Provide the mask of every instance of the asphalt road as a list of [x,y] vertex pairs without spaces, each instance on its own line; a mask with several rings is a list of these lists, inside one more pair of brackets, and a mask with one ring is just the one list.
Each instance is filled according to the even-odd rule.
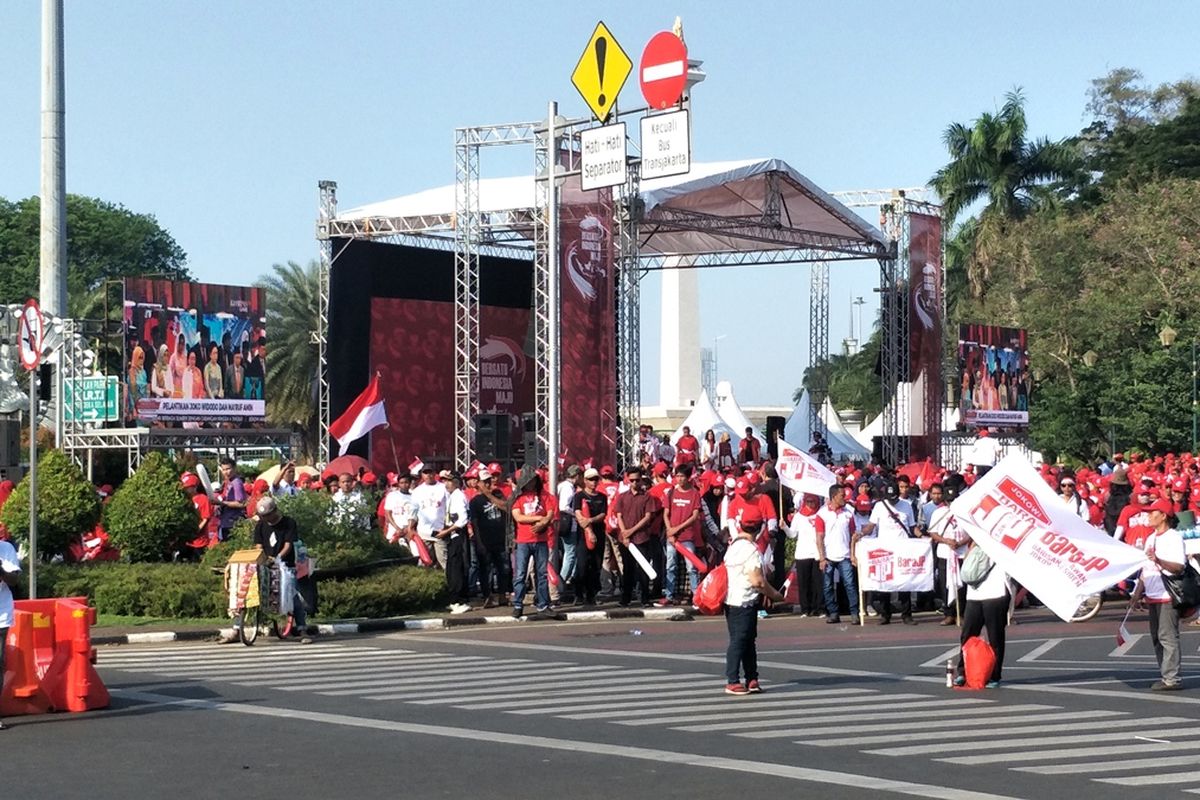
[[[1135,639],[1117,648],[1118,612],[1106,611],[1095,622],[1069,626],[1034,612],[1019,612],[1020,625],[1011,626],[1003,687],[985,692],[947,690],[944,665],[957,640],[957,629],[936,626],[927,615],[919,626],[831,626],[816,620],[780,617],[761,623],[759,643],[764,694],[742,698],[723,695],[724,622],[716,618],[685,622],[523,623],[365,637],[320,639],[311,646],[262,640],[255,646],[199,644],[112,647],[100,650],[100,672],[115,696],[112,710],[18,719],[0,737],[2,772],[25,798],[227,797],[232,790],[252,797],[333,798],[416,797],[773,797],[807,790],[825,798],[931,797],[946,798],[1156,797],[1200,793],[1200,691],[1160,694],[1146,691],[1157,675],[1143,620],[1130,623]],[[1200,627],[1184,629],[1185,676],[1199,674]]]

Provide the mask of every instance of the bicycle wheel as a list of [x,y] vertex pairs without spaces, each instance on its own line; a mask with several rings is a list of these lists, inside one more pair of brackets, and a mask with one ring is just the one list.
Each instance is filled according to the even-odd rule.
[[264,611],[263,607],[260,605],[244,609],[242,625],[239,631],[239,637],[242,643],[246,646],[250,646],[254,644],[258,636],[263,621]]
[[1071,618],[1070,622],[1081,622],[1089,620],[1096,616],[1099,612],[1102,606],[1103,602],[1102,594],[1098,593],[1085,598]]
[[271,623],[273,635],[277,638],[282,640],[288,637],[292,632],[294,625],[294,617],[290,614],[279,618],[273,617]]

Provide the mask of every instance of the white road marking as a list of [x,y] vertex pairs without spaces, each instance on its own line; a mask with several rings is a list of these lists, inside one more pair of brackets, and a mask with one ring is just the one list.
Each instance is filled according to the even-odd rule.
[[1112,761],[1093,761],[1076,764],[1058,764],[1046,766],[1018,767],[1013,768],[1018,771],[1047,775],[1080,774],[1087,774],[1101,772],[1110,772],[1161,767],[1178,767],[1181,762],[1180,756],[1176,755]]
[[[1076,731],[1083,733],[1095,731],[1097,726],[1094,720],[1097,712],[1078,712],[1085,716],[1085,720],[1055,724],[1021,725],[1022,719],[989,719],[985,721],[988,727],[952,731],[952,726],[930,726],[921,728],[922,735],[935,739],[954,738],[957,742],[968,744],[970,739],[1016,736],[1045,733],[1062,733]],[[896,734],[800,740],[796,743],[823,747],[884,744],[895,741]],[[1104,730],[1141,727],[1148,721],[1134,718],[1117,720],[1105,720],[1103,724]],[[1010,744],[1016,748],[1022,745],[1018,739]]]
[[[548,688],[577,689],[581,691],[593,687],[611,687],[615,675],[582,677],[565,675],[561,680],[549,680],[539,677],[533,684],[529,674],[510,674],[503,678],[479,682],[460,676],[450,681],[445,676],[435,685],[415,685],[405,681],[393,681],[384,686],[377,685],[354,689],[349,685],[338,691],[319,691],[320,694],[332,696],[346,696],[379,692],[383,688],[395,687],[407,689],[407,694],[402,699],[411,699],[421,694],[426,695],[444,693],[460,697],[457,693],[465,684],[481,688],[486,687],[487,696],[516,697],[528,691],[531,686],[541,689]],[[381,699],[377,695],[372,699]]]
[[[1136,755],[1145,754],[1162,755],[1163,746],[1148,744],[1140,745],[1128,744],[1128,735],[1123,735],[1124,744],[1091,747],[1087,746],[1016,753],[992,754],[944,758],[936,760],[946,763],[973,766],[1001,763],[1014,763],[1114,755]],[[1172,742],[1171,752],[1191,750],[1200,750],[1200,742]]]
[[[703,700],[693,692],[687,697],[667,700],[645,699],[615,703],[604,701],[588,704],[574,704],[548,708],[508,712],[516,714],[558,714],[564,712],[579,712],[562,715],[564,719],[580,720],[618,718],[626,716],[628,712],[619,709],[635,708],[648,713],[662,711],[668,713],[683,713],[708,710],[725,709],[733,702],[737,702],[739,698],[714,693]],[[769,704],[772,708],[779,702],[816,696],[827,697],[873,693],[877,694],[877,690],[849,688],[811,690],[771,690]]]
[[1096,778],[1096,782],[1127,786],[1152,786],[1194,782],[1200,780],[1200,771],[1181,772],[1153,774],[1112,778]]
[[928,660],[919,665],[922,668],[927,668],[944,667],[947,661],[951,660],[956,662],[960,651],[960,644],[955,646]]
[[1027,654],[1018,659],[1019,662],[1032,662],[1051,650],[1063,641],[1062,639],[1050,639],[1032,650]]
[[[804,718],[805,728],[759,732],[737,733],[731,735],[745,738],[776,738],[780,736],[806,736],[813,726],[829,725],[834,731],[842,731],[847,720],[843,713],[829,716]],[[1028,711],[1053,710],[1061,708],[1056,706],[1033,704],[1010,706],[993,705],[984,707],[974,706],[969,713],[973,715],[983,715],[1021,713]],[[947,717],[960,717],[963,712],[958,706],[950,708],[940,705],[931,711],[926,703],[926,710],[921,710],[916,719],[901,723],[904,731],[915,725],[922,726],[924,721]],[[755,723],[725,722],[714,725],[690,726],[675,729],[689,732],[746,730],[761,727]],[[872,730],[879,730],[878,725],[884,725],[897,717],[891,709],[867,713],[855,712],[853,719],[857,721],[879,720],[876,725],[867,725]]]
[[1146,635],[1142,633],[1131,634],[1129,639],[1117,647],[1108,654],[1109,658],[1116,657],[1120,657],[1124,656],[1140,642]]
[[[1119,733],[1089,733],[1085,735],[1069,736],[1055,736],[1023,738],[1017,741],[953,742],[949,743],[935,742],[912,746],[905,746],[863,751],[873,755],[904,756],[948,752],[972,752],[992,750],[1018,750],[1022,748],[1063,745],[1078,743],[1117,741],[1128,741],[1133,737],[1127,731]],[[1140,720],[1150,729],[1157,725],[1195,722],[1181,717],[1159,717]],[[1182,737],[1191,737],[1200,736],[1200,730],[1178,734]]]
[[[576,741],[495,731],[413,723],[337,714],[200,700],[193,700],[180,704],[202,709],[315,723],[422,736],[438,736],[477,743],[481,740],[494,740],[495,746],[532,747],[548,750],[614,757],[640,761],[773,777],[832,786],[840,790],[849,788],[875,792],[888,792],[938,800],[1016,800],[1011,796],[813,768],[792,765],[621,745],[590,741]],[[175,702],[177,698],[149,693],[125,692],[127,698],[152,702]]]
[[[619,676],[614,676],[608,685],[591,688],[542,691],[538,679],[531,677],[521,689],[515,692],[458,693],[437,698],[412,701],[416,705],[457,705],[470,703],[475,709],[494,709],[523,706],[527,699],[546,699],[596,695],[607,695],[620,680]],[[680,679],[686,676],[666,676],[659,682],[638,683],[638,688],[644,692],[654,692],[678,687]],[[371,696],[372,700],[404,700],[412,698],[411,692],[407,694]],[[689,675],[688,680],[712,676]]]
[[[931,705],[929,696],[911,693],[892,695],[870,693],[858,696],[830,698],[818,697],[758,704],[759,709],[739,708],[736,715],[743,720],[747,713],[757,716],[771,716],[814,715],[842,710],[844,717],[855,713],[856,709],[848,706],[871,703],[892,708],[926,708]],[[710,720],[711,714],[689,714],[682,716],[650,716],[620,723],[627,726],[673,725]],[[897,700],[916,700],[920,702],[893,702]]]
[[[984,723],[999,725],[1016,723],[1034,723],[1122,716],[1128,712],[1100,710],[1090,711],[1059,711],[1041,714],[1028,714],[1025,707],[1010,707],[998,706],[984,709],[971,709],[970,715],[990,712],[988,719],[954,719],[932,722],[928,713],[917,714],[917,718],[895,722],[869,723],[858,725],[839,725],[822,728],[811,726],[811,721],[806,719],[806,731],[811,737],[880,733],[887,731],[910,731],[914,725],[919,725],[923,736],[927,730],[931,736],[936,734],[930,729],[966,728]],[[961,716],[961,712],[949,708],[943,716]],[[1009,720],[1008,714],[1019,714]],[[855,715],[850,721],[857,721],[859,716]]]

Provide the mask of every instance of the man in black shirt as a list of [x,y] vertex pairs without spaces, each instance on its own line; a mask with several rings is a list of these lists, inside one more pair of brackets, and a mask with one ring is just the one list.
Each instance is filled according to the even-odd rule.
[[573,509],[582,537],[579,552],[582,562],[577,566],[574,584],[575,604],[595,605],[600,588],[601,567],[604,555],[605,533],[605,519],[607,512],[607,496],[597,490],[600,473],[594,468],[588,468],[584,473],[584,487],[574,495]]
[[[273,497],[267,496],[259,499],[256,509],[258,520],[253,530],[252,544],[280,563],[281,577],[281,586],[286,584],[294,595],[292,604],[294,623],[292,635],[307,643],[306,630],[306,610],[304,601],[297,589],[295,574],[296,555],[295,546],[299,539],[295,519],[282,514]],[[286,570],[289,574],[282,574]]]
[[495,477],[488,470],[480,469],[477,483],[478,493],[471,500],[468,507],[468,513],[476,548],[479,578],[485,598],[484,608],[496,607],[497,601],[494,592],[499,594],[499,605],[507,604],[507,595],[511,590],[511,562],[507,544],[507,504],[503,497],[496,492],[494,487]]

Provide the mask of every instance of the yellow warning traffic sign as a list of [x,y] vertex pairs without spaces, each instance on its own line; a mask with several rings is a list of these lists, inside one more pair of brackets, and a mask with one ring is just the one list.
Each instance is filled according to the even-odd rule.
[[571,76],[573,84],[600,123],[606,121],[619,94],[632,69],[632,62],[603,22],[599,21]]

